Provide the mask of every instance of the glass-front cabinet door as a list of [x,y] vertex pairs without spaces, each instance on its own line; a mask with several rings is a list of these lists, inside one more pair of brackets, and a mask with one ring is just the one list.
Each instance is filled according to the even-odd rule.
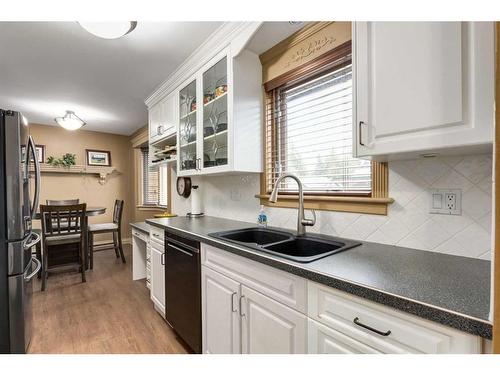
[[182,171],[196,170],[200,167],[198,165],[197,148],[197,91],[196,78],[179,91],[179,125],[178,154],[179,170]]
[[228,77],[227,56],[224,56],[203,72],[202,77],[203,99],[203,130],[202,155],[200,155],[202,165],[205,170],[216,167],[223,167],[228,165]]

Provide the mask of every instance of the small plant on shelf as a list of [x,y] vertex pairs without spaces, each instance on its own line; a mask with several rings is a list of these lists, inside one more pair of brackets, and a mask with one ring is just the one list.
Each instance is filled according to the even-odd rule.
[[71,166],[76,164],[76,154],[66,153],[60,158],[56,158],[50,155],[47,159],[47,164],[54,166],[70,167]]

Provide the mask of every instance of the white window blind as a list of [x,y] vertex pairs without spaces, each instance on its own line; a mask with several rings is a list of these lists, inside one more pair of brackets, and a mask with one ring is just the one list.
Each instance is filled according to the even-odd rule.
[[141,151],[143,195],[142,200],[142,204],[146,206],[167,206],[168,202],[168,198],[167,194],[168,190],[168,171],[166,165],[155,166],[151,166],[151,157],[148,148],[142,148]]
[[[371,161],[352,158],[352,67],[350,62],[334,70],[290,87],[279,87],[268,93],[266,119],[266,174],[267,190],[271,191],[277,178],[284,172],[293,173],[301,179],[305,191],[311,193],[329,193],[350,194],[371,193]],[[280,187],[283,192],[297,192],[297,185],[293,180],[285,179]]]

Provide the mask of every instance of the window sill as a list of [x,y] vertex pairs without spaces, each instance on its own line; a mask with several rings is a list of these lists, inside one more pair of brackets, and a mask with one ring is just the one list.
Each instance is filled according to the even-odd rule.
[[[387,206],[395,201],[391,198],[354,197],[352,196],[304,196],[304,208],[311,209],[329,211],[335,211],[382,215],[387,215]],[[269,202],[270,194],[259,194],[254,197],[259,198],[262,205],[273,207],[294,208],[298,207],[298,195],[278,195],[278,201],[274,203]]]

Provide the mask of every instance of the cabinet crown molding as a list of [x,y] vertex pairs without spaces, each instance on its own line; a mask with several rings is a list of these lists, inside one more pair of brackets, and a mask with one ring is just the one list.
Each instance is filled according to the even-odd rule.
[[188,77],[192,75],[204,65],[206,61],[227,46],[231,44],[231,54],[233,58],[238,55],[262,24],[264,22],[225,22],[213,33],[164,81],[160,84],[150,96],[145,99],[145,104],[150,108],[157,103],[166,95],[177,87]]

